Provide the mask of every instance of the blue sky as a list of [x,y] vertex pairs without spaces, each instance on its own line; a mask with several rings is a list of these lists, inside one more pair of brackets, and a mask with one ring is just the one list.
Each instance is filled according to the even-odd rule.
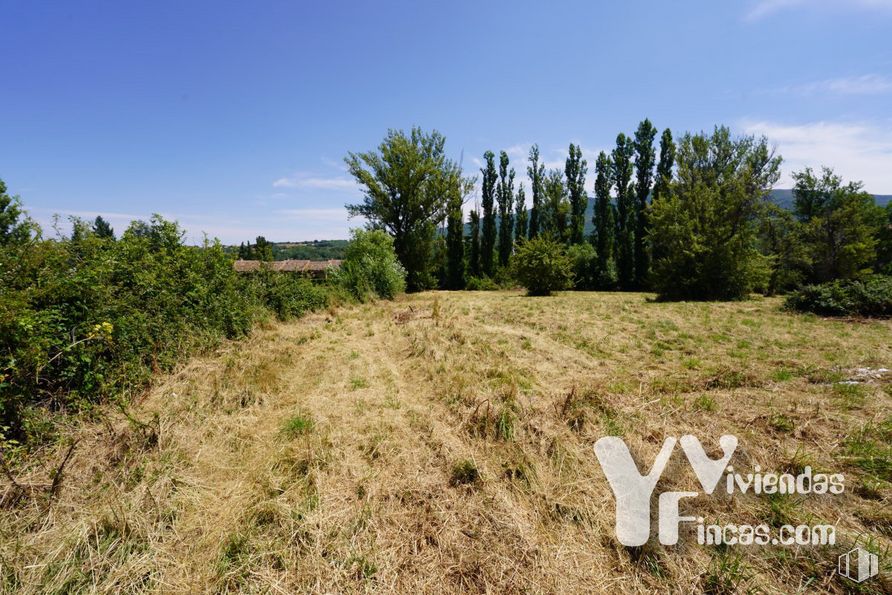
[[892,194],[892,0],[792,0],[572,2],[420,2],[277,2],[109,1],[105,2],[0,0],[0,131],[0,176],[40,222],[48,223],[53,213],[91,217],[103,213],[120,232],[128,220],[157,212],[182,222],[194,240],[204,232],[233,244],[260,234],[277,241],[346,237],[350,225],[342,205],[361,196],[342,166],[345,153],[375,148],[388,128],[434,127],[446,135],[448,151],[472,171],[486,149],[507,150],[520,174],[530,144],[537,141],[548,164],[560,166],[569,142],[580,143],[589,162],[622,131],[631,132],[643,117],[679,133],[724,123],[741,133],[766,134],[785,158],[785,174],[804,165],[831,164],[847,178],[862,179],[870,192]]

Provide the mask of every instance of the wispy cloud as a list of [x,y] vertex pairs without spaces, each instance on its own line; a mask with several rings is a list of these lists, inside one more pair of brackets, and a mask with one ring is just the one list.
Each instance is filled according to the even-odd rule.
[[354,190],[359,187],[353,179],[341,176],[328,177],[315,176],[299,173],[289,177],[282,177],[276,180],[272,184],[274,188],[308,189],[325,190]]
[[866,75],[828,79],[783,87],[780,91],[790,93],[794,93],[806,95],[823,94],[850,95],[867,95],[884,94],[892,91],[892,78],[879,74],[864,74]]
[[800,7],[812,9],[840,8],[848,10],[857,9],[892,10],[892,0],[758,0],[751,5],[744,19],[748,21],[756,21],[774,14],[788,9]]
[[741,123],[742,130],[749,134],[764,135],[778,147],[778,151],[784,158],[782,186],[791,184],[790,173],[808,166],[815,168],[824,165],[830,166],[846,179],[864,182],[866,190],[879,194],[892,194],[892,122],[842,122],[822,121],[800,124],[794,124],[755,120],[748,120]]
[[345,208],[301,208],[297,209],[282,209],[275,212],[288,219],[310,222],[318,222],[323,221],[327,222],[336,221],[347,221],[348,215]]

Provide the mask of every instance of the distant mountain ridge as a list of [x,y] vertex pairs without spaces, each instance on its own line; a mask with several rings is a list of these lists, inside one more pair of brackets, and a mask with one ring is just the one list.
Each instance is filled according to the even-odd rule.
[[[770,194],[768,199],[784,209],[792,210],[794,205],[794,198],[792,189],[773,189]],[[590,196],[586,211],[585,222],[585,234],[590,234],[593,229],[593,225],[592,220],[594,204],[594,199]],[[883,207],[892,201],[892,195],[874,195],[876,204]]]
[[[321,261],[332,259],[342,259],[348,240],[315,240],[302,242],[273,242],[272,246],[275,260],[298,259]],[[774,189],[770,194],[769,199],[783,208],[792,209],[794,202],[793,191],[789,189]],[[594,204],[594,199],[590,196],[586,210],[585,221],[585,234],[590,235],[593,229],[592,219]],[[874,195],[877,205],[884,206],[892,201],[892,195]],[[238,246],[226,246],[227,252],[234,253],[238,251]],[[470,233],[470,225],[465,223],[465,234]]]
[[[792,189],[774,189],[771,193],[769,198],[776,204],[784,208],[792,210],[794,203],[794,198]],[[873,195],[877,205],[883,207],[892,201],[892,195]]]

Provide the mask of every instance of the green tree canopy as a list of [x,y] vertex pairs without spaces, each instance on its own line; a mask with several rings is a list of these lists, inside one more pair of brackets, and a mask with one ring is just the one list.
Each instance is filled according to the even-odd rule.
[[482,176],[482,224],[481,247],[481,267],[484,274],[490,276],[494,275],[494,253],[496,241],[496,225],[494,209],[497,174],[494,161],[495,155],[490,151],[486,151],[484,155],[485,167],[480,169]]
[[[676,146],[672,136],[671,130],[667,128],[663,131],[660,142],[660,155],[654,183],[652,203],[657,202],[670,193],[675,162]],[[651,263],[665,255],[665,250],[660,237],[649,232],[647,239],[651,252]]]
[[570,143],[568,154],[565,164],[565,173],[569,202],[570,213],[569,234],[569,243],[578,244],[583,242],[585,217],[588,199],[584,188],[587,169],[587,163],[582,157],[581,147]]
[[829,168],[824,167],[819,177],[810,167],[793,174],[794,213],[802,225],[802,235],[811,258],[809,280],[817,282],[852,278],[867,270],[876,260],[877,237],[882,225],[883,213],[876,205],[873,196],[863,190],[861,182],[845,182]]
[[514,184],[515,172],[513,168],[509,168],[509,159],[506,151],[500,151],[499,179],[497,189],[499,213],[499,231],[498,250],[500,266],[504,267],[508,265],[513,245],[513,219],[514,197]]
[[610,193],[611,186],[612,162],[603,150],[598,156],[596,163],[595,198],[593,217],[594,230],[592,239],[597,253],[597,267],[596,276],[598,287],[604,289],[613,287],[616,282],[616,270],[614,256],[615,228],[615,209],[612,203]]
[[7,194],[7,188],[4,182],[0,178],[0,246],[23,242],[31,238],[32,233],[36,231],[36,225],[27,217],[22,209],[20,200],[18,196],[11,196]]
[[528,232],[528,226],[529,214],[526,208],[526,200],[524,186],[521,182],[516,197],[515,220],[515,242],[519,242],[527,238]]
[[445,285],[447,289],[459,290],[465,288],[466,276],[464,250],[464,229],[462,208],[467,195],[473,188],[475,180],[462,178],[460,170],[456,169],[451,174],[458,178],[447,184],[448,197],[447,202],[447,230],[446,241],[447,261]]
[[254,258],[266,262],[270,262],[274,260],[272,245],[264,236],[259,236],[255,239],[255,243],[253,253]]
[[480,277],[482,273],[481,262],[480,231],[480,217],[479,212],[476,207],[470,212],[469,219],[469,224],[470,228],[468,268],[471,276],[476,277]]
[[92,228],[93,233],[98,237],[104,239],[109,239],[114,240],[115,238],[114,232],[112,226],[99,214],[95,219]]
[[544,197],[540,215],[540,234],[544,234],[558,241],[567,241],[567,219],[570,209],[568,201],[566,188],[561,170],[557,169],[552,169],[547,172],[543,185]]
[[445,219],[450,184],[456,183],[458,166],[444,155],[445,138],[437,132],[426,133],[415,126],[408,134],[401,130],[390,130],[375,152],[349,153],[345,160],[351,174],[363,188],[364,197],[362,203],[346,205],[350,216],[364,216],[371,228],[385,230],[393,236],[395,250],[400,262],[407,271],[407,286],[411,291],[432,287],[434,282],[431,272],[433,253],[432,246],[436,223]]
[[685,134],[678,147],[678,176],[668,196],[662,197],[652,205],[652,233],[659,237],[665,251],[654,263],[654,285],[663,299],[741,299],[767,277],[767,263],[757,249],[755,240],[757,216],[772,186],[778,179],[781,159],[769,151],[767,139],[748,136],[733,139],[727,127],[716,127],[712,134]]
[[648,201],[654,176],[655,149],[653,145],[656,129],[649,120],[645,119],[640,123],[635,135],[633,144],[635,156],[635,176],[634,189],[636,201],[635,210],[636,219],[635,228],[634,264],[635,270],[635,286],[639,289],[646,287],[650,270],[650,255],[647,244],[647,237],[649,233],[649,222]]
[[621,132],[616,138],[616,146],[612,153],[612,168],[611,177],[616,189],[616,203],[617,209],[615,250],[619,285],[621,289],[630,289],[634,286],[635,272],[634,252],[635,232],[635,222],[634,215],[635,207],[634,190],[631,184],[633,172],[633,162],[634,146],[632,140]]
[[534,238],[539,232],[541,228],[541,211],[544,191],[543,187],[545,175],[545,165],[539,161],[539,152],[538,145],[534,144],[530,149],[529,158],[530,165],[527,168],[527,173],[531,183],[532,202],[529,220],[529,238]]

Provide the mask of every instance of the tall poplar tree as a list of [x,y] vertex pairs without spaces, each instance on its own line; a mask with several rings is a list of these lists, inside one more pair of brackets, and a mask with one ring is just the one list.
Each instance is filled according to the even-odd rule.
[[481,168],[482,180],[482,211],[481,260],[482,273],[491,277],[494,273],[494,253],[496,238],[496,226],[494,210],[494,205],[497,176],[494,160],[495,156],[491,151],[486,151],[484,155],[485,167]]
[[513,246],[513,232],[514,184],[515,172],[513,168],[509,169],[509,159],[506,151],[500,151],[499,179],[497,191],[499,214],[499,237],[498,246],[499,262],[502,267],[507,267]]
[[612,164],[610,159],[603,150],[598,156],[596,163],[595,200],[593,219],[594,228],[593,241],[597,251],[598,261],[597,279],[601,288],[611,288],[615,282],[615,266],[614,255],[615,233],[615,223],[614,208],[611,202],[610,190],[612,185],[611,175]]
[[567,220],[569,213],[569,204],[566,198],[566,188],[561,170],[557,169],[550,169],[544,179],[544,198],[540,220],[541,226],[540,235],[549,235],[557,241],[564,242],[567,238]]
[[531,239],[537,236],[541,229],[541,213],[544,193],[543,186],[545,174],[545,165],[539,161],[539,152],[538,145],[534,144],[530,149],[529,158],[530,164],[527,168],[528,177],[531,181],[532,203],[529,219],[529,238]]
[[515,223],[515,242],[518,243],[527,238],[528,230],[528,212],[526,208],[526,200],[524,186],[522,182],[518,190],[516,198]]
[[[676,147],[670,128],[663,131],[660,142],[660,157],[657,167],[651,203],[651,211],[656,203],[669,197],[671,190],[676,153]],[[651,234],[649,241],[651,252],[651,266],[666,255],[666,249],[662,238],[656,234]]]
[[616,146],[612,154],[612,177],[616,191],[617,212],[616,231],[616,257],[618,280],[621,289],[628,290],[634,286],[635,277],[634,248],[635,234],[634,207],[635,200],[631,183],[633,168],[632,160],[634,149],[632,141],[625,134],[621,133],[616,138]]
[[465,197],[470,191],[476,180],[462,178],[460,168],[455,167],[446,187],[447,193],[447,225],[446,248],[447,255],[446,272],[446,288],[455,290],[464,288],[466,280],[465,271],[464,246],[464,231],[462,207]]
[[673,170],[675,162],[676,147],[672,135],[671,130],[667,128],[663,131],[660,142],[660,156],[657,168],[652,201],[655,201],[667,195],[670,189],[673,175]]
[[480,222],[480,216],[476,205],[475,209],[470,212],[469,219],[470,232],[469,261],[468,266],[471,276],[476,277],[480,277],[482,273],[481,262]]
[[584,187],[587,170],[587,163],[582,157],[581,147],[575,145],[571,143],[569,147],[569,155],[565,163],[565,174],[570,207],[569,238],[570,244],[578,244],[583,242],[585,213],[588,199]]
[[648,198],[650,194],[654,176],[655,149],[653,143],[657,131],[649,119],[645,119],[639,125],[634,137],[635,165],[635,179],[634,188],[636,200],[635,211],[636,218],[635,233],[635,269],[635,286],[639,289],[646,287],[650,270],[650,255],[647,244],[649,228]]

